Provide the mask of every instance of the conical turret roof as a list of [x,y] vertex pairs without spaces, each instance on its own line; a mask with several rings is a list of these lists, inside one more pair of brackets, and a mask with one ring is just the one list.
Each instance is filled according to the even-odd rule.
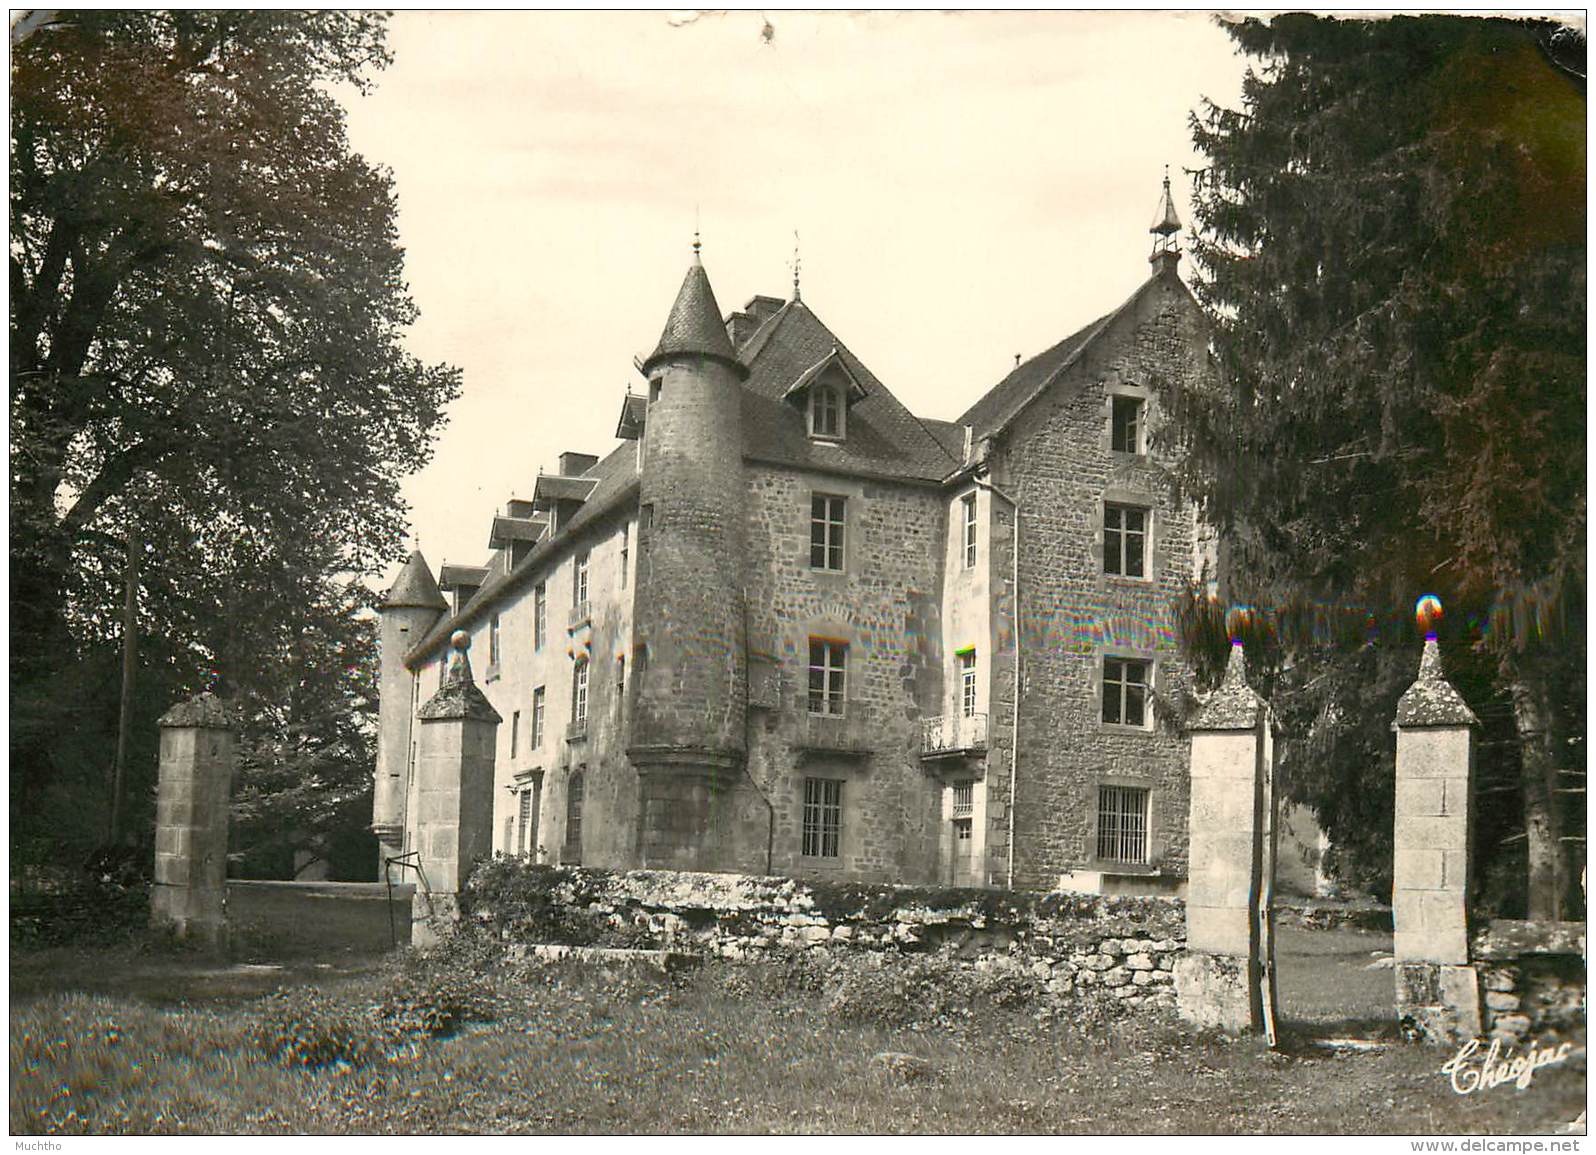
[[1155,220],[1149,231],[1164,236],[1179,232],[1182,226],[1173,202],[1169,178],[1166,173],[1159,203],[1156,211]]
[[687,271],[656,349],[643,364],[645,372],[656,361],[670,356],[695,355],[710,357],[740,368],[706,272],[695,254],[694,262]]
[[419,550],[415,550],[409,556],[404,567],[383,601],[382,608],[415,607],[445,611],[449,607],[439,588],[427,563]]

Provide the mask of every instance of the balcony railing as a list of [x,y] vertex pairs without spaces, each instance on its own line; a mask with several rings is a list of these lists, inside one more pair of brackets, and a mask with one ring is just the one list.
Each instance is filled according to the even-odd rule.
[[985,753],[987,748],[988,714],[978,713],[967,715],[948,715],[925,718],[923,723],[921,752],[922,759]]
[[585,716],[581,718],[572,720],[566,727],[566,741],[581,741],[586,739],[588,731],[588,721]]
[[846,715],[805,714],[801,718],[795,744],[799,750],[853,756],[866,756],[872,750],[872,735],[862,705],[850,702]]
[[574,632],[591,622],[591,605],[589,601],[584,600],[572,606],[568,623],[568,632]]

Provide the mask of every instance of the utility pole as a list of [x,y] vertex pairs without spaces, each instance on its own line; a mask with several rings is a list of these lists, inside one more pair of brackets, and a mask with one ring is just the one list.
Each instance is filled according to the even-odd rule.
[[125,595],[123,619],[123,658],[119,723],[114,768],[108,844],[115,848],[120,840],[121,806],[131,727],[134,687],[137,664],[137,616],[138,558],[142,546],[136,530],[130,530],[127,539],[127,553],[125,569]]

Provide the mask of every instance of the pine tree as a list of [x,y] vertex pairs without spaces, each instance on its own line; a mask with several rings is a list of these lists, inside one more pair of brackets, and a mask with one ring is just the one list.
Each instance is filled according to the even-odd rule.
[[[1216,354],[1226,386],[1218,396],[1182,399],[1190,484],[1227,541],[1235,596],[1274,609],[1276,695],[1300,722],[1290,775],[1350,841],[1368,840],[1370,759],[1389,764],[1388,705],[1416,660],[1403,623],[1418,594],[1439,593],[1448,608],[1447,659],[1486,717],[1512,720],[1504,747],[1487,758],[1518,761],[1531,915],[1556,918],[1577,879],[1566,820],[1583,738],[1585,471],[1585,110],[1582,39],[1547,23],[1432,16],[1356,21],[1289,15],[1226,26],[1241,50],[1260,61],[1246,76],[1240,109],[1205,104],[1191,120],[1206,166],[1195,174],[1197,293],[1216,319]],[[1352,630],[1312,628],[1316,618],[1354,622]],[[1355,627],[1370,613],[1378,626],[1372,634]]]

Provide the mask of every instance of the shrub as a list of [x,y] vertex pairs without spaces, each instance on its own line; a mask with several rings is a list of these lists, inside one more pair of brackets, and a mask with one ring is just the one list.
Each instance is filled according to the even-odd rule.
[[290,1067],[316,1068],[334,1064],[363,1065],[381,1051],[383,1040],[381,1026],[369,1008],[356,1006],[310,987],[278,991],[268,997],[251,1033],[255,1046],[273,1060]]

